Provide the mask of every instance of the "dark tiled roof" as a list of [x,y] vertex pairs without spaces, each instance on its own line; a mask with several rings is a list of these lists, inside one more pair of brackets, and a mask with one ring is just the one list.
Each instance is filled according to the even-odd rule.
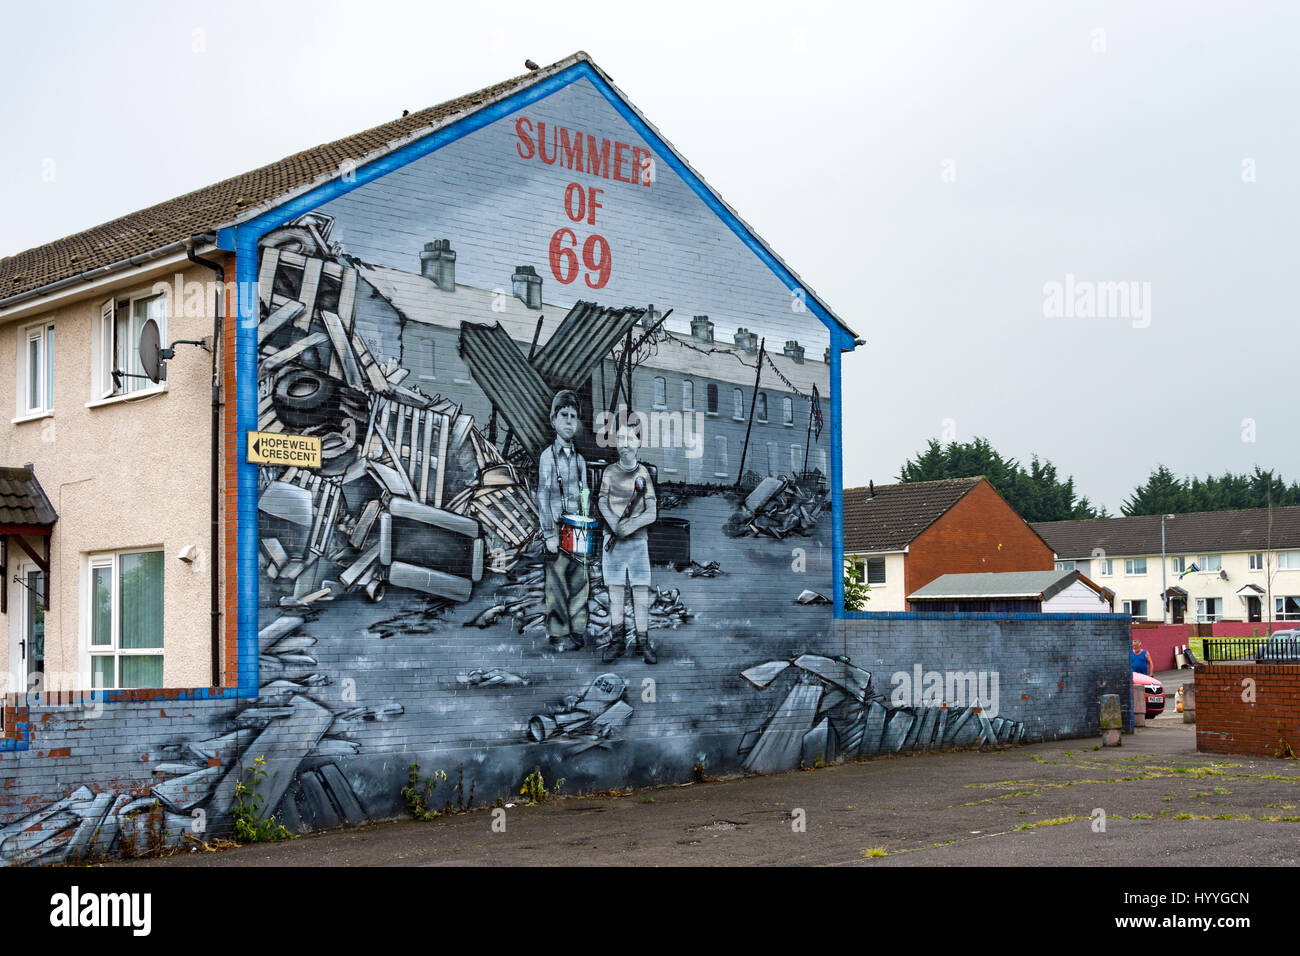
[[57,519],[57,515],[31,469],[26,467],[0,467],[0,525],[52,525]]
[[902,550],[984,479],[980,477],[874,486],[875,496],[868,499],[868,488],[849,488],[844,490],[843,504],[844,518],[844,548],[846,554]]
[[[1273,508],[1271,534],[1268,508],[1181,514],[1165,521],[1165,552],[1172,554],[1189,554],[1300,548],[1300,507]],[[1089,558],[1098,548],[1109,556],[1143,556],[1161,553],[1161,520],[1159,515],[1037,523],[1032,526],[1060,558],[1076,559]]]
[[511,93],[586,54],[576,54],[552,66],[517,77],[344,138],[300,152],[270,164],[55,241],[0,260],[0,300],[97,268],[128,259],[224,226],[251,209],[340,172],[342,163],[355,163],[395,143],[432,128],[444,120]]

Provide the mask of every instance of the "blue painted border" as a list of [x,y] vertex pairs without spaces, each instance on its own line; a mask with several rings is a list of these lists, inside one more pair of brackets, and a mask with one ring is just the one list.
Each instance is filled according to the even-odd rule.
[[[685,165],[671,149],[599,75],[587,62],[581,62],[355,170],[348,183],[335,178],[253,219],[219,232],[217,246],[236,253],[239,303],[236,337],[236,430],[239,447],[246,447],[245,433],[257,427],[257,343],[258,305],[256,300],[257,270],[258,244],[262,236],[296,218],[434,152],[586,77],[607,101],[685,183],[791,291],[802,291],[807,308],[831,331],[832,381],[832,505],[835,561],[841,566],[842,497],[840,493],[841,449],[839,352],[854,348],[854,339],[829,313]],[[257,467],[248,463],[241,450],[237,471],[235,519],[237,523],[237,692],[240,697],[256,697],[259,679],[259,652]],[[833,570],[836,609],[842,608],[842,576]]]
[[845,611],[843,617],[848,620],[967,620],[1002,621],[1109,621],[1116,620],[1130,622],[1130,616],[1122,613],[1065,613],[1023,612],[1007,613],[985,612],[941,612],[935,611],[913,612],[889,611],[874,612],[868,611]]

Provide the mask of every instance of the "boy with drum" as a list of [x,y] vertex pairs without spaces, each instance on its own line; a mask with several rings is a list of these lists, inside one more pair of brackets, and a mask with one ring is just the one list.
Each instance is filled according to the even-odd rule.
[[623,654],[627,643],[627,631],[624,616],[625,586],[631,585],[633,598],[636,651],[647,665],[657,663],[656,649],[649,639],[649,590],[651,582],[647,527],[658,518],[655,491],[649,470],[637,460],[641,441],[639,431],[635,426],[623,425],[617,429],[616,440],[618,460],[603,469],[598,506],[609,527],[602,559],[604,580],[609,592],[612,636],[601,658],[608,664]]
[[557,439],[540,454],[537,496],[540,529],[544,538],[546,551],[544,580],[547,630],[552,648],[558,651],[581,649],[584,645],[588,621],[589,579],[586,554],[570,554],[560,547],[560,523],[565,515],[575,515],[588,499],[585,461],[572,445],[580,425],[578,396],[572,390],[562,390],[555,395],[551,407],[551,420]]

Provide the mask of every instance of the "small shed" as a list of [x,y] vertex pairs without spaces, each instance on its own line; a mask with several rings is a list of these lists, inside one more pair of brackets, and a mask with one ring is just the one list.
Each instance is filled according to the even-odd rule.
[[942,575],[908,596],[910,610],[917,611],[1012,613],[1111,613],[1112,607],[1106,591],[1076,570],[1055,570],[957,574]]

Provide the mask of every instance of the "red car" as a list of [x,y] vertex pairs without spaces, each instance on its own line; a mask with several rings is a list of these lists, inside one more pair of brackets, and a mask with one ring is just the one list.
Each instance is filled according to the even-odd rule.
[[1164,689],[1160,682],[1149,675],[1132,672],[1132,682],[1134,686],[1142,685],[1144,689],[1146,708],[1146,718],[1151,719],[1162,713],[1165,706],[1165,696]]

